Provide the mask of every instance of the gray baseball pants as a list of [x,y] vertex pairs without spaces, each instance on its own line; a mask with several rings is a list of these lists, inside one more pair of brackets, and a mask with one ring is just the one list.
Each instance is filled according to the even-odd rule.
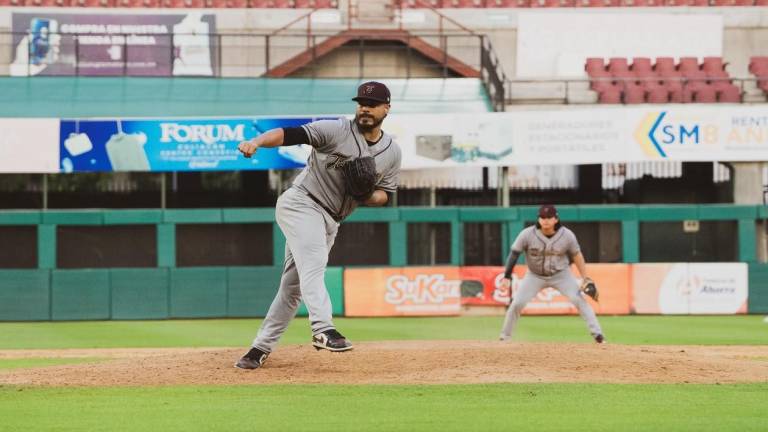
[[295,315],[302,299],[307,307],[313,336],[334,327],[332,320],[332,307],[329,295],[324,282],[324,277],[329,255],[337,233],[339,224],[321,207],[302,191],[296,188],[289,188],[279,197],[276,207],[276,220],[286,238],[284,266],[279,289],[260,328],[252,346],[268,353],[271,352]]
[[581,295],[579,283],[568,268],[551,276],[540,276],[528,270],[521,282],[518,290],[514,295],[513,300],[507,311],[500,338],[504,340],[510,339],[522,311],[530,300],[541,290],[548,287],[556,289],[570,300],[577,308],[582,318],[586,323],[590,332],[594,336],[602,333],[601,327],[593,310],[589,304]]

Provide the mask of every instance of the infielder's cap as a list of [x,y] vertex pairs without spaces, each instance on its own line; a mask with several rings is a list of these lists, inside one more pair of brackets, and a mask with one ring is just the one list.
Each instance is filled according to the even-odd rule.
[[367,100],[390,104],[391,95],[389,89],[383,83],[372,81],[361,84],[358,88],[356,97],[351,100],[358,102],[361,100]]
[[556,209],[555,206],[551,205],[543,205],[539,208],[538,215],[541,218],[548,218],[559,217]]

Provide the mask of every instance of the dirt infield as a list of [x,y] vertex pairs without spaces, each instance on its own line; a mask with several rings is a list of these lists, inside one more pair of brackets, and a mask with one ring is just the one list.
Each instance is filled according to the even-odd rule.
[[25,358],[103,358],[97,363],[0,370],[0,384],[54,386],[121,386],[271,384],[314,383],[337,384],[400,384],[590,382],[597,383],[713,383],[768,382],[768,346],[640,346],[605,344],[506,343],[482,341],[391,341],[383,342],[357,343],[354,351],[343,353],[318,352],[307,344],[280,346],[261,370],[245,371],[234,368],[233,363],[243,354],[243,349],[143,349],[27,350],[0,351],[0,359]]

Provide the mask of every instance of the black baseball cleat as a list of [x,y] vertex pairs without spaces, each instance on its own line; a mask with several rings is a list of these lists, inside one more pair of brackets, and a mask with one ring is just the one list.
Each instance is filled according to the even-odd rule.
[[243,356],[235,365],[236,368],[245,369],[256,369],[261,367],[269,355],[270,354],[256,348],[251,348],[248,353]]
[[318,350],[324,349],[335,352],[339,352],[351,350],[353,347],[350,341],[348,340],[335,329],[330,329],[312,337],[312,345]]
[[598,334],[594,336],[594,339],[596,343],[601,344],[605,343],[605,339],[603,335],[602,334]]

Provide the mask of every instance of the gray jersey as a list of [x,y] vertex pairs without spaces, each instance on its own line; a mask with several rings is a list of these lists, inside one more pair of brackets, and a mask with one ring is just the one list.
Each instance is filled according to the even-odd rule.
[[530,271],[541,276],[551,276],[569,267],[573,257],[580,252],[580,247],[574,233],[562,225],[551,238],[547,238],[535,225],[526,228],[519,233],[511,248],[514,252],[526,254],[526,262]]
[[364,156],[374,156],[379,177],[376,188],[389,192],[396,192],[401,162],[401,151],[399,147],[388,134],[384,133],[379,141],[374,145],[369,146],[364,137],[359,131],[353,120],[342,118],[335,120],[320,120],[302,126],[309,137],[309,144],[314,148],[304,169],[294,181],[294,186],[310,194],[329,210],[342,219],[347,217],[357,206],[357,202],[350,196],[346,195],[341,166],[349,160]]

